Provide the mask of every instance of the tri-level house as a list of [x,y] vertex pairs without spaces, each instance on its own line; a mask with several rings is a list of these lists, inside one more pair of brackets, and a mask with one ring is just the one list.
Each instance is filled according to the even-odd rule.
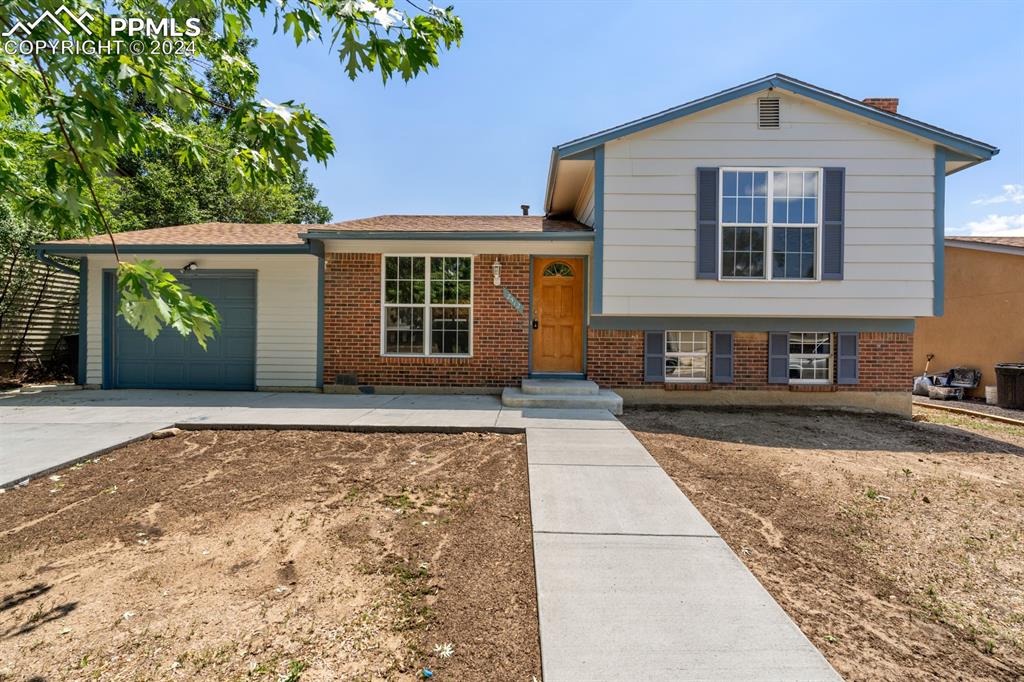
[[944,186],[947,176],[993,157],[995,147],[897,113],[897,99],[854,99],[777,73],[553,148],[542,216],[382,216],[327,225],[189,225],[118,234],[122,257],[154,257],[219,307],[224,329],[207,351],[169,330],[151,343],[117,317],[113,254],[103,238],[40,244],[39,254],[81,258],[80,383],[105,388],[149,387],[266,390],[501,392],[529,377],[587,378],[635,403],[830,405],[909,414],[914,320],[942,314]]

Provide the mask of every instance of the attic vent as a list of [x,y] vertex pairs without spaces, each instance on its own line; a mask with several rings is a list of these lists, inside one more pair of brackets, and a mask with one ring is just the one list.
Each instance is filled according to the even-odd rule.
[[778,129],[780,126],[780,100],[776,99],[758,99],[758,127],[764,129]]

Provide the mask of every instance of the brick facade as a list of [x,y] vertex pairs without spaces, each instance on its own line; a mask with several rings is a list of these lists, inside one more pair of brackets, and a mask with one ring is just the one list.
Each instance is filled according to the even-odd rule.
[[[324,281],[324,385],[343,384],[496,388],[517,385],[528,372],[528,319],[514,309],[503,296],[502,289],[507,288],[525,307],[529,301],[530,259],[528,255],[479,255],[474,257],[472,332],[473,355],[469,358],[381,357],[381,254],[330,253],[326,255]],[[496,258],[500,260],[502,286],[494,287],[492,266]]]
[[[606,388],[664,388],[670,390],[758,390],[811,392],[850,391],[873,392],[909,392],[912,381],[913,335],[909,333],[863,332],[859,334],[859,382],[854,385],[789,385],[768,383],[768,332],[738,332],[734,334],[734,381],[730,384],[649,383],[643,381],[644,331],[592,330],[588,332],[588,377]],[[833,369],[836,364],[836,345],[833,341]]]
[[[381,356],[381,254],[328,254],[325,261],[324,302],[324,384],[396,386],[498,388],[517,385],[528,373],[529,319],[515,310],[501,293],[505,287],[526,307],[530,299],[530,257],[526,255],[480,255],[474,257],[473,326],[473,356],[469,358],[389,357]],[[809,392],[852,391],[907,392],[912,382],[912,333],[863,332],[859,337],[859,383],[855,385],[795,386],[768,384],[768,334],[764,332],[738,332],[734,334],[734,382],[729,384],[646,383],[643,376],[644,331],[587,329],[587,377],[608,388],[662,388],[678,391],[722,390],[756,390]],[[502,286],[493,285],[492,264],[500,258]]]

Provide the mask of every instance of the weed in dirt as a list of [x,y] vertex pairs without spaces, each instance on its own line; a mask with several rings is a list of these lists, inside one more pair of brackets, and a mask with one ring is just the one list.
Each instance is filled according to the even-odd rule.
[[303,671],[305,671],[308,666],[305,662],[292,660],[288,664],[286,674],[280,678],[280,682],[298,682]]

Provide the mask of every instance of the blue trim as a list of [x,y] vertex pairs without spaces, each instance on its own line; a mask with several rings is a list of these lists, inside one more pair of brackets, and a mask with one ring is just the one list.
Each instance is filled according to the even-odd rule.
[[[298,245],[227,245],[223,244],[209,245],[150,245],[132,244],[118,245],[118,251],[122,254],[235,254],[311,254],[311,244]],[[42,243],[35,246],[38,251],[59,254],[112,253],[111,244],[74,244]]]
[[34,249],[35,257],[43,263],[58,270],[79,278],[80,273],[72,268],[53,259],[42,249],[37,245]]
[[298,235],[304,239],[329,241],[334,240],[380,240],[467,241],[586,241],[594,239],[594,233],[589,230],[576,230],[574,231],[527,232],[440,232],[410,231],[366,232],[351,231],[325,232],[312,231]]
[[895,332],[912,333],[916,322],[912,319],[871,318],[818,318],[714,317],[657,316],[604,316],[590,318],[591,329],[612,330],[657,330],[674,329],[697,330],[729,330],[735,332],[808,331],[859,332]]
[[838,93],[832,92],[782,74],[776,73],[742,85],[603,131],[559,145],[555,148],[559,158],[563,159],[608,142],[770,88],[779,88],[909,132],[975,158],[986,160],[998,153],[999,149],[985,143],[962,136],[905,116],[885,112]]
[[322,253],[318,257],[317,328],[316,369],[316,387],[322,389],[324,384],[323,380],[324,372],[324,295],[325,273],[325,259]]
[[114,315],[114,308],[113,303],[115,287],[115,270],[103,270],[102,275],[102,317],[101,321],[102,329],[102,373],[101,388],[106,389],[113,387],[113,359],[114,347],[113,343]]
[[934,177],[934,266],[933,277],[934,281],[933,298],[933,316],[942,316],[944,311],[944,247],[945,239],[944,230],[945,178],[946,150],[936,145],[935,150]]
[[604,223],[605,147],[601,145],[595,149],[594,184],[594,236],[593,255],[594,259],[593,278],[593,288],[591,310],[593,314],[601,314],[603,307],[603,277]]
[[77,383],[84,386],[87,382],[87,346],[88,324],[88,258],[82,257],[80,261],[79,276],[79,325]]

